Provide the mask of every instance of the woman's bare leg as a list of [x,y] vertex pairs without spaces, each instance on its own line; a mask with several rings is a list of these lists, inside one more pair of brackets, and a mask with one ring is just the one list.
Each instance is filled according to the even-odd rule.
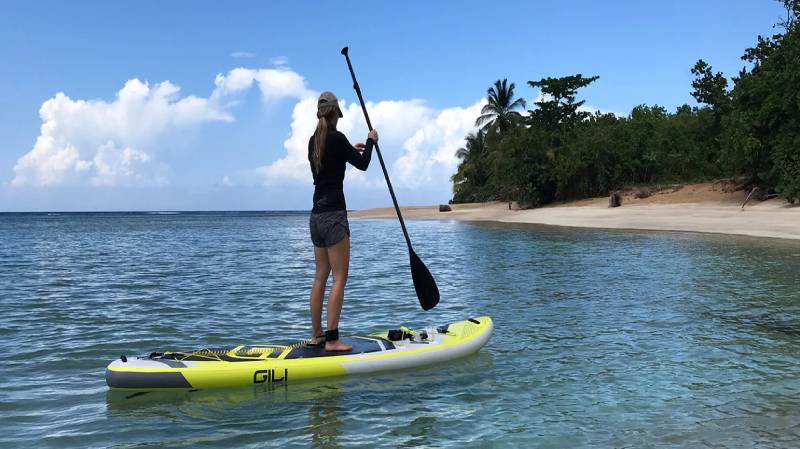
[[[327,259],[329,260],[333,275],[332,287],[328,298],[327,307],[327,330],[338,329],[339,321],[344,298],[344,291],[347,280],[349,267],[350,239],[346,236],[342,241],[332,246],[327,248]],[[349,351],[353,347],[339,340],[334,341],[327,341],[325,347],[326,351]]]
[[321,342],[317,340],[318,336],[323,334],[321,324],[322,305],[327,281],[331,268],[328,258],[327,248],[314,247],[316,267],[315,276],[312,287],[310,297],[310,310],[312,327],[311,342],[315,344]]

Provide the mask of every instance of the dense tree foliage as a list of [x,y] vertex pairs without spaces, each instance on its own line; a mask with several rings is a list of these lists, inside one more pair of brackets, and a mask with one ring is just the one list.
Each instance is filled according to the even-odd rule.
[[499,79],[488,91],[488,102],[477,122],[481,130],[466,137],[466,145],[456,153],[461,162],[453,178],[455,202],[495,200],[516,200],[525,205],[535,207],[552,201],[604,195],[627,185],[700,181],[725,176],[747,176],[751,184],[773,189],[789,201],[800,200],[800,31],[797,20],[800,16],[800,0],[778,0],[786,7],[787,19],[779,24],[785,31],[770,38],[759,37],[755,46],[746,50],[742,58],[749,65],[734,78],[730,89],[728,79],[701,59],[690,70],[694,77],[691,93],[700,106],[682,105],[672,113],[660,106],[637,105],[626,117],[585,110],[579,95],[579,90],[598,80],[598,76],[577,75],[528,81],[527,85],[539,91],[535,106],[523,117],[516,109],[525,107],[525,100],[514,97],[514,83]]

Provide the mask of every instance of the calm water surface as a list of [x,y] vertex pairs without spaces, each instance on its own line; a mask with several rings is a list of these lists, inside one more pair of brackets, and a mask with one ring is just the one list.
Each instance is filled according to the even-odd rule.
[[800,243],[682,234],[562,229],[530,226],[417,221],[408,223],[417,251],[439,281],[443,301],[431,312],[422,312],[414,295],[399,225],[392,220],[354,220],[351,270],[341,328],[343,332],[442,323],[485,313],[495,318],[496,330],[487,347],[475,356],[430,369],[295,385],[270,391],[255,389],[150,394],[128,399],[109,393],[104,381],[104,367],[113,358],[167,348],[230,345],[307,337],[307,292],[314,267],[305,214],[255,213],[195,213],[172,215],[130,214],[0,214],[0,447],[440,447],[800,447]]

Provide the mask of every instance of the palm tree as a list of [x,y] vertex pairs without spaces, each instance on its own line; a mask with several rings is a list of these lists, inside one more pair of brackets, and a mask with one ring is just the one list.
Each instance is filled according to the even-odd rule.
[[515,109],[520,108],[525,108],[526,104],[525,100],[521,98],[514,100],[514,94],[515,84],[511,82],[509,86],[506,79],[495,81],[493,88],[491,86],[487,91],[487,97],[488,103],[481,109],[481,114],[476,121],[476,126],[480,127],[483,131],[495,126],[501,134],[510,128],[514,121],[522,117]]
[[485,134],[483,130],[478,130],[477,133],[471,133],[465,138],[466,146],[459,148],[456,152],[456,157],[465,161],[465,162],[478,160],[485,151]]
[[487,152],[486,147],[486,133],[482,130],[478,130],[477,133],[471,133],[465,138],[466,143],[464,147],[459,148],[456,152],[456,157],[461,160],[456,173],[451,178],[454,190],[454,200],[457,202],[467,202],[476,200],[476,195],[484,185],[486,181],[485,157]]

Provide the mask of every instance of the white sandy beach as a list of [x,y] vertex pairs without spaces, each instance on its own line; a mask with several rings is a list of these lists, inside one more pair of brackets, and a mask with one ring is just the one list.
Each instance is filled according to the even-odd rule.
[[[772,199],[764,202],[750,201],[743,210],[741,206],[745,196],[744,192],[726,192],[714,183],[703,183],[684,187],[674,191],[670,190],[659,192],[646,199],[635,199],[629,194],[624,197],[622,207],[609,208],[607,198],[599,198],[549,206],[542,208],[523,210],[509,210],[508,203],[495,202],[451,205],[453,211],[440,213],[437,206],[423,206],[401,207],[405,219],[432,219],[542,224],[560,226],[595,228],[698,232],[790,239],[800,239],[800,206],[792,206],[780,199]],[[352,212],[350,216],[356,218],[393,218],[397,215],[392,207]]]

